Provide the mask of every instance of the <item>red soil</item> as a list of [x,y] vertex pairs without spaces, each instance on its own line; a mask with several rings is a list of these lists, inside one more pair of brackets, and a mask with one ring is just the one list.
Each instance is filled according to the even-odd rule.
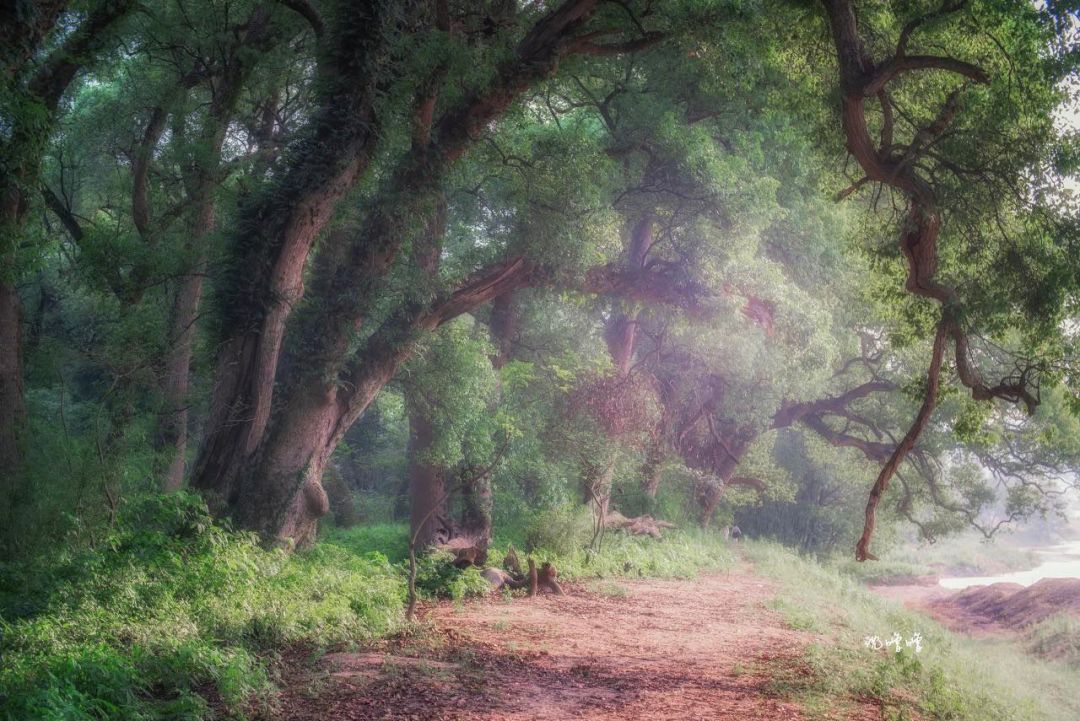
[[1064,612],[1080,616],[1080,579],[1042,579],[1028,587],[1012,583],[1003,583],[968,588],[951,597],[940,599],[931,604],[931,609],[941,614],[957,619],[958,624],[969,623],[976,628],[980,626],[1018,629],[1040,622],[1053,615]]
[[[685,581],[637,580],[609,584],[605,595],[571,585],[566,595],[504,601],[497,597],[459,607],[445,603],[428,608],[431,633],[382,645],[376,652],[330,654],[312,668],[294,665],[280,700],[280,718],[300,720],[437,719],[501,720],[702,719],[725,721],[797,721],[804,718],[798,706],[769,692],[770,675],[779,667],[789,676],[802,673],[801,650],[815,637],[785,627],[778,615],[763,606],[774,594],[769,582],[743,571]],[[853,711],[858,719],[879,719],[878,710],[868,707]]]
[[1043,579],[1028,587],[1013,583],[998,583],[986,586],[975,586],[959,591],[952,591],[938,587],[916,586],[874,587],[876,593],[902,602],[906,605],[930,615],[952,630],[973,633],[996,633],[1019,630],[1062,612],[1080,616],[1080,579]]

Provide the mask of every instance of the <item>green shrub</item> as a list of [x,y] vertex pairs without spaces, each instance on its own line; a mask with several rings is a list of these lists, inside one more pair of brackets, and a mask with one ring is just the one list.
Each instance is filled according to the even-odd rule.
[[453,564],[455,555],[446,551],[436,551],[417,557],[416,587],[419,595],[426,599],[444,598],[459,600],[469,597],[480,597],[490,593],[491,587],[476,567],[458,568]]
[[380,553],[361,555],[330,545],[293,555],[261,549],[253,535],[230,531],[212,520],[203,503],[193,495],[152,496],[125,507],[112,534],[95,547],[32,566],[7,570],[0,585],[0,719],[200,719],[209,716],[208,694],[218,698],[227,710],[238,713],[268,690],[268,652],[298,642],[322,645],[381,636],[400,624],[405,589],[401,574]]
[[360,524],[346,529],[338,528],[327,529],[320,537],[320,546],[338,546],[351,552],[360,554],[374,552],[382,553],[394,565],[408,559],[409,526],[405,523],[374,523],[372,524]]
[[525,550],[542,549],[560,555],[567,555],[577,552],[588,544],[592,535],[592,514],[586,506],[571,506],[561,505],[538,511],[527,526],[524,533]]

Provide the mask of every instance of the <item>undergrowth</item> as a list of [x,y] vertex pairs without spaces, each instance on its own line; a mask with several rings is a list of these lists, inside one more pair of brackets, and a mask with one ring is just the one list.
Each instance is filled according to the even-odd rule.
[[[758,572],[779,580],[780,593],[771,606],[780,612],[790,626],[822,635],[820,641],[811,644],[804,653],[801,674],[784,668],[773,669],[775,692],[798,700],[820,719],[842,707],[869,700],[881,708],[885,721],[920,718],[938,721],[1057,721],[1080,718],[1080,702],[1073,691],[1080,677],[1065,665],[1033,659],[1008,640],[968,638],[950,633],[932,620],[870,593],[851,577],[798,555],[776,544],[753,542],[745,547]],[[897,633],[903,642],[899,654],[894,647],[881,647]],[[921,637],[921,653],[906,643],[917,634]]]
[[1029,549],[1018,548],[1001,538],[990,542],[968,535],[943,538],[932,544],[901,544],[889,549],[875,563],[859,563],[847,555],[834,563],[839,571],[868,583],[878,583],[924,576],[990,575],[1031,568],[1039,563],[1035,553]]
[[1080,670],[1080,619],[1073,615],[1060,612],[1032,626],[1026,633],[1027,647],[1030,652],[1041,657],[1060,660]]
[[202,719],[216,715],[239,716],[265,704],[270,688],[268,669],[274,653],[288,645],[306,643],[321,645],[375,638],[399,626],[405,589],[400,573],[379,553],[359,554],[328,545],[292,555],[262,549],[251,534],[231,532],[212,521],[202,501],[188,494],[151,497],[124,508],[111,534],[94,546],[22,567],[0,569],[0,716],[10,721],[37,719]]
[[[691,578],[701,571],[728,569],[734,558],[729,545],[718,533],[693,529],[668,531],[662,539],[639,536],[631,536],[621,532],[607,532],[598,553],[578,545],[555,543],[556,549],[537,547],[528,550],[515,548],[522,564],[529,554],[539,563],[550,562],[556,566],[560,578],[569,580],[595,578],[640,576],[674,578]],[[358,553],[374,548],[391,560],[400,559],[398,563],[404,569],[407,556],[407,527],[402,523],[329,530],[319,545],[330,545]],[[448,584],[459,582],[460,575],[446,569],[449,558],[436,556],[426,563],[422,559],[418,574],[418,587],[428,597],[462,598],[444,587]],[[497,538],[488,553],[488,565],[500,565],[509,548],[509,543]],[[432,578],[425,581],[425,576],[443,578],[441,585]],[[544,536],[536,535],[539,540],[546,540]]]
[[[186,493],[147,497],[124,507],[107,537],[52,557],[0,568],[0,715],[4,721],[129,719],[133,721],[175,719],[248,718],[272,707],[275,658],[291,646],[319,648],[374,639],[401,628],[405,594],[407,531],[403,524],[382,524],[330,530],[313,549],[291,554],[261,547],[254,535],[233,531],[213,520],[200,498]],[[689,577],[704,569],[720,569],[732,561],[719,536],[696,532],[675,532],[660,540],[609,534],[600,553],[565,547],[558,553],[534,548],[533,558],[555,563],[562,579],[645,576]],[[490,588],[476,569],[455,569],[449,553],[421,556],[417,584],[424,598],[462,598],[487,594]],[[492,548],[490,560],[497,565],[508,548]]]

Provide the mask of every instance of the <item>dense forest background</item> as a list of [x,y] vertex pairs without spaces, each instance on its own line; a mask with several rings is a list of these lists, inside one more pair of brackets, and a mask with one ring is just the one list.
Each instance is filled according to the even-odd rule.
[[[350,593],[398,595],[397,581],[366,576],[375,560],[285,553],[317,546],[320,530],[407,521],[415,547],[540,549],[598,559],[615,513],[713,529],[686,542],[704,544],[728,525],[817,554],[871,559],[899,535],[933,539],[973,526],[986,533],[1062,511],[1080,459],[1080,389],[1075,371],[1080,257],[1076,187],[1077,20],[1067,3],[1018,0],[779,1],[735,0],[513,2],[280,0],[52,0],[8,4],[0,13],[0,535],[6,625],[123,585],[115,575],[191,562],[198,543],[207,575],[191,588],[212,589],[223,562],[267,579],[274,563],[298,563],[314,574],[336,564]],[[1,643],[29,649],[33,632],[7,625]]]

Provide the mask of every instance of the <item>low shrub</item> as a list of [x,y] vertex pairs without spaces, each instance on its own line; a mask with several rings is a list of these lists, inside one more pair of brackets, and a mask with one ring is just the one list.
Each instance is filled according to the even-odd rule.
[[124,508],[113,532],[95,547],[5,572],[0,587],[0,717],[7,719],[200,719],[209,717],[212,704],[235,715],[261,700],[270,688],[267,671],[271,652],[296,643],[326,644],[377,637],[395,629],[401,620],[405,589],[401,574],[379,553],[361,555],[330,545],[291,555],[261,548],[252,534],[233,532],[214,522],[201,500],[189,494],[147,497]]
[[455,555],[446,551],[436,551],[422,555],[417,558],[416,586],[419,596],[428,600],[439,598],[459,600],[469,597],[479,597],[490,593],[491,587],[476,567],[457,568],[454,564]]

